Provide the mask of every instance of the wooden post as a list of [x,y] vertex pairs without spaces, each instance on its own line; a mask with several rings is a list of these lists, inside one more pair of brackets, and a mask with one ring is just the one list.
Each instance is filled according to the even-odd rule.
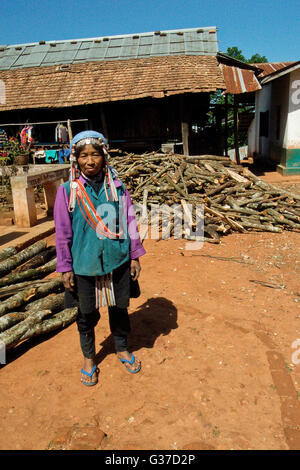
[[238,102],[237,95],[234,95],[234,138],[235,152],[235,156],[236,162],[239,166],[240,162],[239,148],[238,135]]
[[228,153],[228,95],[226,92],[225,97],[225,124],[224,141],[224,152],[227,157]]
[[103,134],[106,138],[108,141],[108,131],[106,119],[104,110],[104,106],[101,102],[100,107],[100,112],[101,122]]
[[184,96],[180,94],[180,100],[181,120],[181,128],[183,147],[183,154],[185,155],[189,155],[189,125],[187,117],[187,112],[184,101]]
[[182,122],[181,125],[182,136],[183,148],[183,154],[185,155],[189,155],[189,145],[188,141],[189,137],[189,128],[188,123],[184,122]]
[[70,143],[73,138],[71,126],[71,123],[69,119],[67,120],[67,124],[69,136]]

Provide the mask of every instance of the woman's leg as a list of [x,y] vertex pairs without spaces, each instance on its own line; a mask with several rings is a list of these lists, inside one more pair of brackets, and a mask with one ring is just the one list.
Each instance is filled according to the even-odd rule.
[[[121,359],[131,360],[131,355],[128,351],[127,346],[127,338],[131,330],[130,325],[130,321],[127,308],[122,308],[116,306],[108,308],[110,329],[114,339],[115,348],[118,358]],[[129,369],[133,371],[140,367],[140,361],[135,358],[133,364],[125,363],[125,366]]]
[[[95,281],[94,277],[82,276],[76,276],[76,295],[66,289],[65,296],[65,309],[76,304],[78,307],[78,314],[76,320],[79,333],[80,344],[84,359],[83,370],[90,373],[95,365],[95,357],[96,353],[95,348],[95,334],[94,329],[100,318],[99,311],[95,309]],[[97,377],[97,371],[95,371],[91,377],[83,373],[82,374],[81,381],[88,382],[95,382]]]

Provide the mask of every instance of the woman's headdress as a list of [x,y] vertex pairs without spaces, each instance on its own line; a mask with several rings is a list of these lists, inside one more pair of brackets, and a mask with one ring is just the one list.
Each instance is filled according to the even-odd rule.
[[104,156],[104,164],[103,168],[104,174],[104,187],[107,201],[118,201],[118,196],[113,179],[117,177],[117,171],[108,164],[108,158],[109,156],[107,146],[107,142],[103,134],[98,132],[89,130],[90,131],[83,131],[79,133],[71,140],[70,145],[71,178],[70,185],[71,186],[69,202],[69,211],[72,212],[75,206],[78,187],[77,179],[79,178],[80,174],[76,157],[76,150],[77,146],[87,145],[92,144],[90,145],[96,144],[102,148]]

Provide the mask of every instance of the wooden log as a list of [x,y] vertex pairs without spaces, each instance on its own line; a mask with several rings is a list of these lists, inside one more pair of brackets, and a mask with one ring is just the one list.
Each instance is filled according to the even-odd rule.
[[5,260],[0,263],[0,276],[3,276],[35,255],[46,248],[46,241],[42,240],[43,241],[39,241],[18,253]]
[[39,280],[37,281],[27,281],[9,286],[1,287],[0,290],[0,299],[2,299],[13,296],[14,295],[28,287],[38,287],[42,285],[44,283],[49,281],[47,280]]
[[230,186],[232,186],[232,182],[230,181],[227,182],[223,184],[218,186],[211,190],[206,192],[206,195],[209,197],[214,195],[220,192],[224,189]]
[[53,294],[43,298],[34,301],[27,304],[25,308],[26,311],[30,312],[36,310],[49,310],[53,311],[62,310],[64,306],[64,293],[59,293],[61,294]]
[[26,289],[25,289],[4,301],[0,303],[0,317],[5,314],[20,307],[21,306],[36,294],[36,292],[37,288],[34,288],[30,287]]
[[277,233],[282,233],[282,229],[281,229],[278,227],[270,225],[265,224],[253,223],[245,219],[242,219],[241,223],[243,227],[247,228],[251,228],[256,230],[257,231],[263,231]]
[[51,273],[55,271],[56,267],[56,258],[45,264],[44,266],[32,269],[19,273],[9,275],[0,279],[0,287],[13,284],[24,281],[29,279],[33,280],[42,278]]
[[17,254],[17,249],[15,247],[11,246],[12,247],[8,247],[0,251],[0,261],[6,260],[8,258],[16,254]]
[[226,157],[213,155],[199,155],[197,156],[183,156],[184,160],[184,161],[193,163],[198,160],[198,161],[202,161],[211,160],[219,162],[228,162],[230,158]]
[[257,186],[265,190],[270,190],[274,191],[278,194],[283,194],[288,196],[297,200],[300,200],[300,195],[295,194],[281,188],[278,188],[274,186],[263,181],[255,175],[247,168],[244,169],[244,174],[245,176],[250,178],[255,182]]
[[170,185],[174,187],[174,188],[182,197],[186,199],[188,198],[186,194],[172,179],[169,175],[165,175],[165,177],[170,184]]
[[283,224],[288,226],[292,228],[300,230],[300,224],[298,223],[296,223],[286,218],[283,214],[279,214],[278,212],[273,209],[268,209],[265,211],[268,215],[269,213],[279,224]]
[[0,341],[5,344],[6,349],[10,349],[16,345],[20,342],[23,335],[27,332],[30,327],[39,322],[45,317],[51,313],[51,311],[38,311],[34,312],[22,321],[16,325],[6,330],[0,334]]
[[51,316],[50,318],[37,323],[32,323],[27,330],[19,339],[19,341],[23,341],[38,335],[49,333],[60,328],[63,328],[70,324],[76,320],[78,310],[76,306],[75,308],[69,308]]
[[210,208],[209,207],[205,205],[204,208],[207,213],[214,215],[218,217],[229,225],[235,230],[237,230],[244,233],[245,232],[246,232],[245,228],[225,215],[214,209]]
[[35,256],[29,260],[25,263],[15,269],[14,272],[21,272],[26,271],[26,270],[35,268],[44,264],[51,260],[56,254],[56,247],[54,246],[48,248]]
[[219,241],[220,243],[220,236],[218,232],[217,233],[217,229],[218,227],[214,224],[209,224],[204,226],[204,233],[205,233],[209,234],[212,238]]
[[61,278],[56,278],[48,281],[48,282],[37,287],[28,287],[12,296],[7,299],[0,304],[0,317],[5,314],[11,311],[19,308],[30,301],[32,299],[38,299],[53,292],[58,291],[63,286]]
[[0,332],[2,332],[13,326],[26,318],[26,313],[22,312],[11,312],[4,315],[0,318]]

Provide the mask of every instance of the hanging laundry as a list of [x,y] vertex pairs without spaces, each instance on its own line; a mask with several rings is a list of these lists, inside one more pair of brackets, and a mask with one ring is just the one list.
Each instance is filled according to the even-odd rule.
[[59,149],[58,155],[59,163],[63,164],[64,163],[67,161],[69,161],[70,155],[70,150],[68,149],[61,149],[60,151]]
[[39,150],[35,152],[34,153],[34,158],[38,158],[38,159],[42,158],[46,158],[46,154],[44,150]]
[[46,155],[46,163],[52,163],[58,160],[58,151],[56,150],[47,150],[45,151]]
[[7,134],[5,130],[4,129],[0,129],[0,147],[1,147],[6,144],[7,144],[8,140]]
[[55,131],[55,141],[59,143],[66,143],[69,141],[68,134],[68,128],[60,123],[56,126]]
[[33,126],[27,125],[20,131],[20,137],[21,145],[26,145],[33,142],[34,141],[33,136]]

